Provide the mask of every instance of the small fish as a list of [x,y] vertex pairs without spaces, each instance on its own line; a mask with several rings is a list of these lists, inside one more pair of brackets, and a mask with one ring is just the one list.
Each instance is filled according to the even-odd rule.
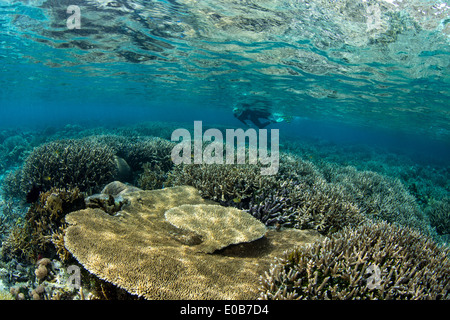
[[233,199],[233,202],[236,203],[240,203],[241,202],[241,198],[237,197]]
[[47,182],[52,180],[53,179],[49,176],[45,176],[47,177],[44,177],[44,181],[48,181]]

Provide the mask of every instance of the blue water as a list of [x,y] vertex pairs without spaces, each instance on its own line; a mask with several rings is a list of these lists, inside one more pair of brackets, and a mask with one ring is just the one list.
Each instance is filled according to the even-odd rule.
[[[384,145],[388,147],[428,154],[447,161],[450,137],[448,102],[449,89],[448,70],[448,6],[442,2],[418,1],[394,5],[384,1],[372,2],[348,2],[347,10],[341,11],[346,2],[317,1],[311,4],[301,1],[270,1],[242,3],[238,1],[204,1],[196,4],[185,1],[112,1],[71,1],[81,8],[81,28],[71,30],[66,27],[68,2],[44,1],[2,1],[0,33],[1,85],[1,127],[22,125],[35,127],[66,123],[133,123],[142,120],[187,121],[199,120],[226,125],[239,125],[230,111],[236,103],[257,97],[271,102],[271,110],[301,118],[281,129],[290,134],[310,135],[332,140]],[[419,7],[428,8],[426,19],[418,14]],[[381,10],[379,15],[371,16],[369,8]]]
[[[401,180],[410,189],[411,181],[390,168],[422,168],[425,181],[444,181],[437,186],[440,201],[450,195],[450,184],[445,181],[450,175],[450,6],[446,1],[402,0],[315,0],[311,1],[265,0],[116,0],[0,0],[0,105],[1,159],[5,159],[0,171],[1,177],[21,166],[30,150],[46,139],[45,132],[50,128],[56,132],[66,132],[67,125],[78,125],[81,130],[95,129],[106,134],[115,130],[153,123],[181,126],[192,131],[194,121],[202,121],[204,126],[226,128],[246,127],[233,115],[232,108],[245,102],[256,108],[260,102],[272,113],[280,113],[290,118],[289,122],[271,124],[268,128],[280,130],[280,152],[294,141],[316,149],[315,155],[299,150],[299,155],[313,161],[334,161],[342,166],[351,165],[367,171],[366,161],[392,160],[373,167],[375,171]],[[8,136],[23,136],[27,141],[26,152],[15,156],[4,142]],[[69,4],[80,7],[80,29],[70,29],[67,24]],[[365,158],[368,153],[351,152],[334,150],[361,150],[371,150],[372,159]]]

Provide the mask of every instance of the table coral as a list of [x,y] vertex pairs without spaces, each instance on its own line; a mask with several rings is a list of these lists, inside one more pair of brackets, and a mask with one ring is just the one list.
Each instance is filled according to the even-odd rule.
[[184,205],[172,208],[165,212],[165,217],[168,222],[179,228],[187,229],[200,235],[203,240],[198,246],[199,250],[207,253],[211,253],[233,244],[253,241],[263,237],[266,232],[265,226],[255,218],[246,212],[230,207],[225,207],[217,205],[209,205],[201,204],[199,205]]
[[124,195],[128,202],[116,216],[112,216],[99,209],[87,209],[73,212],[66,216],[66,221],[69,225],[64,238],[66,247],[86,269],[100,278],[128,291],[129,293],[149,299],[252,299],[257,297],[258,278],[269,266],[274,257],[296,244],[308,243],[321,238],[317,232],[295,230],[269,231],[265,237],[247,244],[240,244],[225,248],[218,252],[211,254],[198,252],[198,241],[181,243],[178,237],[187,235],[165,220],[164,213],[169,209],[185,204],[196,205],[217,204],[211,201],[202,199],[196,188],[184,186],[164,189],[132,192]]

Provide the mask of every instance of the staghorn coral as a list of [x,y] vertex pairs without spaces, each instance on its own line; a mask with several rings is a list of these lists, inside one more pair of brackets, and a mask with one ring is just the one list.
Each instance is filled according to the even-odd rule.
[[[282,176],[281,180],[288,178],[303,185],[306,192],[318,195],[317,190],[321,190],[323,200],[340,198],[342,203],[350,204],[367,217],[374,220],[382,220],[399,223],[403,225],[413,227],[433,237],[433,233],[429,226],[429,222],[419,206],[417,200],[402,183],[399,179],[387,176],[387,175],[365,170],[359,170],[354,166],[334,163],[338,160],[343,161],[339,157],[345,157],[349,156],[339,154],[338,158],[334,155],[324,154],[323,158],[317,159],[313,162],[302,160],[300,156],[294,153],[288,153],[280,156],[280,172]],[[373,156],[365,153],[360,156],[366,162]],[[307,154],[324,152],[316,149],[312,151],[308,150]],[[357,154],[358,150],[349,149],[350,154]],[[342,152],[335,148],[329,150],[337,153]],[[312,159],[317,156],[307,156]],[[299,215],[300,220],[304,218]]]
[[49,252],[53,252],[55,248],[51,238],[56,239],[54,233],[61,232],[59,228],[64,227],[65,219],[65,215],[70,212],[81,209],[85,207],[84,196],[77,188],[69,190],[53,188],[48,191],[40,194],[39,201],[31,205],[23,220],[19,219],[16,224],[11,230],[3,245],[2,252],[7,255],[25,259],[31,261],[35,261],[39,253]]
[[51,237],[51,240],[55,248],[57,254],[61,261],[65,262],[69,260],[71,257],[70,252],[65,248],[64,243],[64,238],[66,226],[65,224],[61,226],[54,232],[53,233]]
[[152,166],[157,165],[165,172],[169,171],[173,165],[171,158],[171,150],[175,144],[170,141],[157,137],[150,137],[137,139],[132,144],[128,143],[121,151],[119,155],[127,161],[133,171],[141,171],[144,164],[149,162]]
[[260,175],[260,166],[249,164],[183,164],[175,166],[169,174],[167,184],[173,186],[187,185],[192,186],[198,189],[202,197],[228,205],[238,204],[248,202],[254,195],[269,189],[276,185],[276,179],[272,176],[266,176]]
[[25,198],[26,193],[30,190],[26,190],[26,189],[22,180],[23,174],[23,168],[18,168],[14,170],[9,170],[6,174],[2,182],[1,188],[1,192],[3,193],[5,197],[21,199],[19,198]]
[[292,227],[300,229],[314,229],[325,235],[335,232],[346,226],[350,226],[355,227],[368,219],[361,212],[358,207],[348,201],[343,197],[340,189],[335,186],[332,187],[321,179],[312,185],[290,181],[281,182],[278,188],[273,191],[255,197],[247,211],[267,225],[279,225],[285,227]]
[[357,226],[366,219],[358,206],[347,197],[344,188],[337,184],[328,183],[320,171],[309,161],[305,161],[297,155],[290,153],[281,153],[279,175],[275,186],[256,195],[251,200],[247,211],[267,225],[273,225],[303,229],[315,229],[324,234],[335,232],[346,226]]
[[429,226],[429,221],[420,208],[415,199],[398,179],[394,179],[371,171],[359,171],[352,167],[340,167],[332,166],[332,175],[330,175],[330,183],[341,187],[347,200],[357,205],[366,216],[375,220],[382,220],[393,223],[398,223],[402,225],[414,228],[428,235],[434,235]]
[[18,182],[18,175],[20,175],[19,186],[7,186],[5,190],[20,190],[24,193],[28,192],[34,185],[39,187],[46,191],[53,187],[62,188],[73,188],[77,187],[84,192],[91,193],[100,186],[112,180],[117,171],[114,161],[114,157],[113,150],[87,138],[78,140],[63,140],[47,143],[35,148],[26,159],[23,166],[16,174],[12,174],[9,180],[13,184]]
[[164,186],[164,182],[166,181],[167,177],[167,173],[160,168],[157,164],[152,165],[151,163],[146,163],[142,166],[143,170],[137,181],[137,186],[145,190],[160,189]]
[[398,179],[391,178],[371,171],[358,171],[355,167],[339,165],[321,160],[313,162],[302,159],[299,155],[291,152],[281,152],[279,173],[275,176],[260,176],[256,165],[204,165],[193,164],[176,166],[169,174],[167,185],[192,185],[198,189],[203,197],[217,201],[223,205],[230,206],[245,210],[269,226],[293,227],[303,229],[313,228],[325,235],[339,230],[346,226],[355,226],[368,219],[394,222],[415,228],[428,235],[436,237],[430,226],[428,217],[422,212],[415,199]]
[[4,239],[7,235],[9,231],[16,223],[18,219],[20,219],[23,214],[21,210],[17,204],[11,200],[3,201],[0,200],[0,241]]
[[278,180],[283,181],[293,181],[311,186],[315,184],[316,182],[324,180],[322,174],[311,161],[308,161],[297,155],[293,153],[289,152],[280,152],[280,166],[278,176]]
[[31,138],[29,132],[13,132],[16,130],[8,132],[3,131],[4,135],[8,135],[2,143],[0,141],[0,172],[8,168],[16,166],[21,163],[28,154],[31,148],[30,143]]
[[407,227],[397,226],[384,222],[377,223],[371,222],[356,228],[346,228],[321,242],[317,242],[310,246],[299,247],[288,251],[271,266],[270,271],[260,278],[260,299],[269,299],[396,299],[400,300],[419,299],[450,299],[450,265],[448,249],[439,246],[432,240],[419,232]]
[[158,179],[161,179],[172,168],[173,164],[171,158],[171,150],[175,144],[173,142],[157,137],[122,136],[116,135],[91,136],[92,140],[102,145],[105,145],[112,149],[115,155],[115,160],[118,164],[118,168],[124,167],[129,170],[124,179],[117,177],[119,181],[133,182],[144,187],[149,183],[153,183],[148,180],[146,176],[151,173],[151,170],[157,168],[159,174]]
[[432,202],[430,206],[425,210],[425,214],[426,213],[430,219],[431,226],[435,228],[438,234],[443,235],[450,235],[450,197],[445,197],[440,201],[436,201]]
[[315,229],[324,234],[337,231],[346,226],[355,226],[365,220],[359,207],[344,196],[345,190],[338,185],[327,183],[320,173],[311,162],[303,160],[294,154],[286,153],[280,153],[280,168],[278,176],[261,176],[258,165],[220,165],[216,164],[208,165],[201,164],[178,165],[169,174],[168,183],[174,185],[191,185],[197,188],[204,198],[220,202],[221,204],[245,210],[268,226],[294,227],[301,229]]
[[164,213],[171,208],[186,204],[217,204],[203,199],[195,188],[186,186],[156,190],[139,191],[128,193],[122,196],[129,201],[116,216],[111,216],[99,209],[87,209],[73,212],[66,216],[66,221],[69,225],[65,234],[65,246],[86,269],[100,278],[126,290],[130,293],[148,299],[249,299],[257,297],[257,281],[259,274],[269,267],[269,263],[274,257],[295,244],[307,243],[321,238],[316,232],[295,230],[271,231],[262,239],[225,248],[213,254],[198,252],[198,241],[181,243],[179,237],[190,236],[165,220]]
[[233,244],[253,241],[263,237],[266,232],[265,226],[260,222],[249,214],[235,208],[216,205],[199,204],[197,205],[183,205],[169,209],[165,213],[165,217],[168,222],[180,229],[186,229],[199,235],[201,240],[197,247],[201,252],[211,253]]

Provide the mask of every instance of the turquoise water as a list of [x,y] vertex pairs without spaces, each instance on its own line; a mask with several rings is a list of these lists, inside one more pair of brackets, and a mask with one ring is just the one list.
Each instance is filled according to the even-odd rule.
[[[67,25],[69,1],[1,1],[1,82],[2,120],[16,114],[24,122],[50,122],[73,116],[79,121],[107,117],[117,113],[122,117],[133,119],[133,113],[148,112],[148,118],[159,117],[161,108],[171,118],[176,118],[179,109],[195,112],[227,112],[240,101],[257,97],[270,101],[272,109],[297,117],[340,125],[361,127],[367,130],[382,128],[395,135],[400,132],[449,142],[448,99],[448,4],[440,1],[131,1],[71,1],[80,8],[81,28],[69,30]],[[233,117],[222,117],[220,122],[232,123]]]
[[[122,135],[128,137],[158,136],[170,140],[170,132],[180,127],[192,130],[195,120],[210,128],[246,128],[233,114],[233,107],[244,103],[255,108],[263,106],[270,112],[282,114],[288,121],[270,124],[266,129],[280,129],[280,152],[290,152],[307,161],[324,177],[333,165],[342,169],[337,177],[327,179],[328,183],[339,183],[349,167],[398,180],[420,208],[420,216],[427,221],[427,233],[440,243],[448,243],[447,227],[429,224],[429,213],[439,206],[448,218],[450,190],[450,77],[450,6],[446,1],[404,0],[244,0],[81,0],[0,0],[0,174],[2,179],[24,165],[34,149],[51,141],[105,135]],[[8,205],[14,204],[2,236],[4,241],[16,220],[29,206],[22,198],[3,192],[1,202],[5,217]],[[80,8],[79,28],[74,28],[67,9],[71,4]],[[234,197],[232,205],[251,211],[241,200]],[[130,183],[136,184],[143,169],[139,167]],[[3,282],[6,289],[14,284]]]

